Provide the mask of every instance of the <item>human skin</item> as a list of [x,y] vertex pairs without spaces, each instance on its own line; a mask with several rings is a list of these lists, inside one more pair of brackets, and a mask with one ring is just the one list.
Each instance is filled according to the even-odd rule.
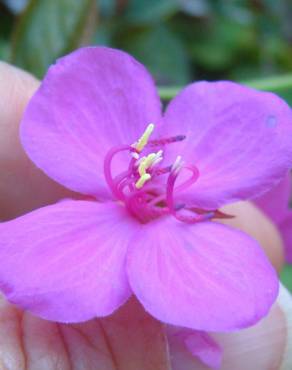
[[[37,318],[12,306],[1,296],[0,301],[0,369],[7,370],[158,370],[166,369],[181,370],[207,369],[196,360],[192,358],[176,340],[166,333],[165,326],[147,314],[136,300],[132,299],[125,305],[111,316],[79,324],[58,324]],[[18,127],[27,102],[40,83],[32,76],[16,68],[4,63],[0,63],[0,221],[8,220],[44,205],[52,203],[65,197],[79,197],[56,183],[36,168],[26,155],[19,142]],[[238,333],[216,334],[216,339],[224,349],[223,370],[252,369],[254,363],[257,370],[279,369],[284,362],[289,363],[287,347],[288,334],[292,329],[291,323],[292,309],[290,314],[288,307],[292,305],[289,297],[286,293],[273,307],[268,317],[252,328],[244,330]],[[251,203],[244,202],[224,207],[224,211],[236,217],[225,222],[246,232],[258,240],[275,267],[279,272],[283,263],[282,242],[276,227]]]

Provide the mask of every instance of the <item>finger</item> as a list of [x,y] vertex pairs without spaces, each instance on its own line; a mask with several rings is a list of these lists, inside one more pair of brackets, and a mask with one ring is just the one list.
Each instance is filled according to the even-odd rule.
[[223,207],[222,211],[235,217],[233,218],[221,220],[221,222],[238,229],[248,234],[258,241],[266,253],[266,254],[277,271],[280,271],[283,265],[284,261],[283,246],[281,237],[278,230],[271,220],[252,203],[250,202],[240,202],[232,204]]
[[70,325],[66,324],[58,324],[40,319],[27,313],[22,313],[0,298],[0,369],[8,369],[53,370],[57,369],[68,370],[138,370],[164,370],[169,369],[168,356],[168,349],[162,325],[145,313],[142,307],[133,298],[123,307],[110,317],[102,319],[96,319],[83,323]]
[[21,330],[21,315],[18,309],[6,303],[6,302],[0,294],[0,369],[25,369],[25,357],[22,350],[22,343],[21,338],[18,334]]
[[[269,315],[254,326],[236,333],[228,334],[219,334],[214,337],[224,350],[223,359],[223,370],[229,370],[233,369],[244,370],[248,368],[254,368],[259,370],[280,369],[291,369],[292,365],[291,356],[288,346],[291,350],[291,345],[289,337],[291,333],[292,300],[290,295],[284,287],[281,287],[280,294],[276,304],[272,308]],[[289,365],[284,367],[284,364]]]
[[102,326],[106,334],[105,335],[111,343],[111,348],[115,355],[116,361],[119,365],[119,370],[165,370],[169,369],[168,348],[163,325],[148,314],[137,300],[133,298],[125,305],[113,315],[100,320]]
[[41,206],[55,201],[70,194],[68,191],[48,178],[45,174],[36,168],[26,155],[20,143],[18,134],[19,126],[23,112],[30,98],[39,85],[38,81],[32,75],[0,61],[0,220],[9,219]]
[[[283,370],[292,368],[291,342],[292,336],[292,299],[290,293],[282,286],[281,291],[277,301],[271,310],[268,316],[252,327],[231,333],[212,334],[212,336],[221,347],[223,351],[223,358],[221,370],[244,370],[248,369],[267,370]],[[172,360],[172,370],[206,370],[209,368],[189,353],[182,342],[175,336],[168,337],[170,346],[170,357]]]

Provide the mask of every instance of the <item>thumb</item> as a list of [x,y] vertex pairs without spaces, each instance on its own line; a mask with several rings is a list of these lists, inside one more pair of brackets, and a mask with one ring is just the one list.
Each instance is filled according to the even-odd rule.
[[29,100],[32,95],[38,87],[39,83],[34,77],[22,70],[0,61],[0,206],[0,220],[10,219],[47,204],[55,202],[61,198],[71,195],[70,192],[47,177],[43,172],[36,168],[26,155],[20,143],[18,131],[22,115]]
[[[290,293],[281,285],[279,296],[268,316],[252,327],[231,333],[217,333],[211,335],[223,351],[223,357],[221,370],[244,370],[248,369],[255,370],[287,370],[292,368],[292,299]],[[172,362],[172,370],[206,370],[210,368],[203,364],[196,358],[193,357],[183,344],[174,336],[169,335],[168,338]]]
[[272,308],[268,316],[252,327],[241,331],[229,334],[218,334],[214,337],[222,347],[224,351],[223,358],[223,364],[222,369],[227,370],[235,370],[255,369],[259,370],[280,369],[287,370],[292,368],[291,338],[292,328],[292,299],[290,293],[281,285],[279,295],[277,301]]

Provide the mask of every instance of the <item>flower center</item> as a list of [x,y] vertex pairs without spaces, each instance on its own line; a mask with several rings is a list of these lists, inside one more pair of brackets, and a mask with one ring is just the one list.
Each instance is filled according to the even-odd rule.
[[[150,140],[150,137],[155,127],[151,122],[147,127],[141,137],[133,145],[123,145],[111,148],[104,158],[104,173],[106,181],[114,196],[117,200],[123,202],[130,213],[144,223],[161,216],[170,214],[182,222],[193,223],[212,219],[224,215],[218,211],[206,211],[188,207],[184,204],[176,204],[175,199],[175,193],[179,193],[185,190],[195,183],[199,177],[199,171],[194,165],[186,165],[179,155],[173,164],[164,166],[163,148],[167,145],[174,144],[185,139],[185,135],[178,135],[173,137]],[[112,162],[114,157],[121,152],[129,152],[129,164],[127,169],[117,175],[113,176],[112,171]],[[180,173],[185,170],[190,171],[190,176],[187,180],[176,186],[177,179]],[[150,148],[156,150],[142,156],[144,150]],[[167,179],[162,179],[163,175]]]

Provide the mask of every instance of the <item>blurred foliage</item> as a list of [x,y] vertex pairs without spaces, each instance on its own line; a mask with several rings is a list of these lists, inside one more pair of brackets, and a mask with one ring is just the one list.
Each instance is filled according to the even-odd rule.
[[78,46],[82,37],[83,30],[86,24],[87,19],[91,10],[91,4],[92,0],[77,1],[67,0],[31,0],[22,15],[17,22],[13,31],[13,40],[11,48],[11,56],[13,63],[23,67],[39,76],[45,72],[49,65],[53,63],[59,56],[72,50]]
[[286,287],[292,292],[292,265],[286,265],[282,271],[280,276],[281,280]]
[[41,77],[52,62],[58,57],[81,45],[88,44],[101,44],[121,48],[128,51],[147,66],[154,75],[158,83],[163,86],[180,85],[196,79],[228,79],[243,80],[281,74],[292,71],[292,2],[288,0],[233,0],[227,1],[211,0],[72,0],[0,0],[0,58],[14,63]]

